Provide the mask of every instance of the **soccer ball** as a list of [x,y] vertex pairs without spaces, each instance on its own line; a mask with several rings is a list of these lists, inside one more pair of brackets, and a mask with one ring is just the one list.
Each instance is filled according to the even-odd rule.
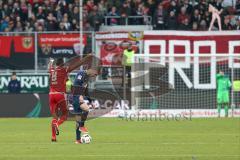
[[84,144],[89,144],[90,143],[92,139],[90,135],[88,134],[83,134],[81,137],[81,142]]

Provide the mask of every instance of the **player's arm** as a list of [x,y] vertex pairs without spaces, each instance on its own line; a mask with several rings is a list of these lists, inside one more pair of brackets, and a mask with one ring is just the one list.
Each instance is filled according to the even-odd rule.
[[48,65],[48,71],[49,73],[51,68],[52,68],[54,60],[51,58],[50,59]]
[[230,89],[232,85],[230,80],[228,80],[228,88]]
[[88,55],[81,59],[80,60],[80,56],[74,58],[64,64],[67,68],[67,72],[71,72],[77,68],[81,66],[90,62],[91,62],[92,58],[93,60],[93,56],[92,54],[88,54]]
[[80,94],[79,99],[80,104],[83,103],[84,103],[84,97],[81,95]]

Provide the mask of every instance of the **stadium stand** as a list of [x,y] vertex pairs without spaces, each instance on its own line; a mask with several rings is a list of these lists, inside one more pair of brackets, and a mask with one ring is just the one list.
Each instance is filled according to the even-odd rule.
[[[221,15],[223,30],[240,30],[240,0],[202,0],[198,1],[182,0],[104,0],[84,0],[83,13],[84,31],[98,31],[101,25],[143,25],[150,22],[155,30],[207,30],[211,19],[211,15],[208,11],[208,4],[210,3],[218,9],[223,9],[223,13]],[[20,32],[24,31],[28,32],[35,31],[75,31],[79,30],[79,0],[0,0],[0,31],[5,32]],[[148,17],[151,17],[152,21],[148,21]],[[134,16],[136,18],[128,18]]]

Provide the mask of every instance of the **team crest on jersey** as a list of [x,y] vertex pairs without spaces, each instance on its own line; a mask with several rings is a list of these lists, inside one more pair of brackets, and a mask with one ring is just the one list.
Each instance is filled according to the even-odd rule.
[[32,37],[24,37],[22,41],[22,43],[23,47],[27,49],[31,48],[33,44],[33,40]]

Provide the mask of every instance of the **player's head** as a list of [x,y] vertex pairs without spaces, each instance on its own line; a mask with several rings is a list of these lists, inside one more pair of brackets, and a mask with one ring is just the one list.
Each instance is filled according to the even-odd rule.
[[219,74],[224,75],[224,71],[220,69],[219,72]]
[[87,69],[86,71],[88,76],[93,77],[94,77],[98,75],[98,73],[97,69]]
[[132,44],[130,42],[128,45],[128,50],[132,50]]
[[63,65],[64,63],[64,62],[63,58],[58,58],[56,61],[56,65],[59,66]]
[[11,80],[12,78],[12,80],[16,80],[16,72],[12,72]]

